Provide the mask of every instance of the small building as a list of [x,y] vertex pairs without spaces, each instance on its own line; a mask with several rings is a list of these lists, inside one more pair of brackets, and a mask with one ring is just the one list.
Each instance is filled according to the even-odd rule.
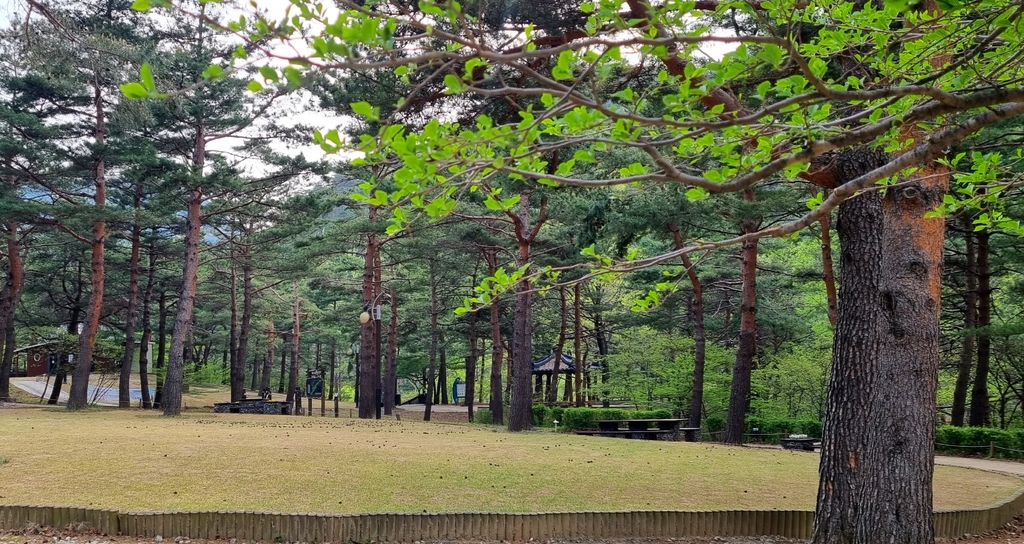
[[16,349],[11,371],[11,376],[24,377],[46,376],[57,364],[57,354],[54,350],[57,346],[57,342],[51,341]]
[[[535,380],[535,394],[543,394],[550,389],[555,369],[555,354],[553,353],[541,359],[532,363],[532,374]],[[576,360],[567,354],[563,353],[558,368],[558,374],[574,376],[576,372]],[[582,369],[584,376],[584,386],[589,387],[589,371],[595,369],[599,370],[602,366],[597,361],[586,365]],[[566,390],[571,391],[571,385],[570,380],[566,380]]]

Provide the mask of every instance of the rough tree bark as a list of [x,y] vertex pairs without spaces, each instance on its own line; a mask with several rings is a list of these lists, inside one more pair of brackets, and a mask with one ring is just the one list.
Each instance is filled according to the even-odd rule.
[[[933,542],[932,495],[934,412],[938,361],[938,332],[944,229],[943,218],[924,219],[924,214],[940,203],[948,182],[948,171],[930,165],[896,187],[865,192],[840,205],[838,228],[841,252],[840,304],[823,430],[819,488],[813,538],[813,543],[864,543],[924,544]],[[841,183],[878,165],[884,158],[874,151],[847,152],[837,159],[836,176]]]
[[[703,287],[695,268],[694,264],[687,254],[682,254],[681,259],[693,291],[690,303],[690,315],[693,325],[694,353],[694,364],[693,379],[688,419],[688,427],[701,427],[703,404],[703,390],[706,350],[706,337],[704,316]],[[683,248],[685,244],[680,231],[675,224],[670,224],[669,229],[672,234],[674,244],[677,249]]]
[[229,277],[230,285],[229,289],[230,309],[229,332],[228,349],[224,352],[228,359],[230,394],[231,403],[240,401],[244,393],[244,361],[238,361],[238,327],[237,280],[236,257],[234,248],[232,248],[230,256],[230,272]]
[[966,402],[975,356],[975,335],[972,330],[977,326],[977,293],[978,289],[977,266],[977,252],[975,247],[973,217],[969,214],[965,214],[963,218],[964,226],[965,250],[965,282],[964,301],[965,305],[962,350],[958,367],[958,373],[954,389],[951,418],[953,426],[963,426],[965,422]]

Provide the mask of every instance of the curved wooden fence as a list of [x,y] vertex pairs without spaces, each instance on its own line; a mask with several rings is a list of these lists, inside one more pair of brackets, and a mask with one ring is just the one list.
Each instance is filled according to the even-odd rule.
[[[409,542],[429,540],[522,541],[558,538],[628,538],[637,537],[668,538],[690,536],[776,536],[792,538],[810,538],[814,512],[790,510],[660,511],[544,513],[395,513],[342,515],[322,514],[212,511],[208,512],[151,512],[137,513],[85,508],[0,505],[0,530],[17,530],[35,525],[61,528],[90,529],[104,534],[143,537],[231,538],[269,542]],[[1013,497],[987,508],[935,512],[936,536],[942,538],[984,533],[999,528],[1024,510],[1024,489]]]

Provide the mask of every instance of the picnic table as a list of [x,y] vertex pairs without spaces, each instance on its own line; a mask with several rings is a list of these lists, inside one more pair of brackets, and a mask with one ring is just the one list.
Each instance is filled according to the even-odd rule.
[[780,443],[784,449],[800,450],[813,452],[820,441],[820,439],[805,437],[788,437],[780,439]]
[[584,435],[626,438],[630,439],[667,440],[678,440],[681,431],[686,441],[699,441],[699,434],[700,428],[682,427],[684,419],[622,419],[618,420],[597,420],[598,430],[584,430],[576,431],[576,434]]

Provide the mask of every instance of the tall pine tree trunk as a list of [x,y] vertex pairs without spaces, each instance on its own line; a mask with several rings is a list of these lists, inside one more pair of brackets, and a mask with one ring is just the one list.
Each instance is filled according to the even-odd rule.
[[584,405],[583,382],[583,372],[584,362],[582,356],[582,318],[581,285],[577,282],[574,286],[574,349],[575,371],[575,406],[580,407]]
[[[528,279],[524,278],[517,281],[516,288],[513,325],[512,354],[511,398],[507,428],[511,431],[524,431],[532,429],[532,394],[530,380],[532,372],[532,285]],[[530,262],[532,240],[529,211],[529,194],[524,192],[519,200],[520,207],[516,225],[518,248],[517,266],[522,267]]]
[[[466,391],[464,400],[467,407],[467,411],[468,421],[472,422],[474,419],[474,408],[476,377],[476,369],[479,357],[478,354],[477,329],[477,312],[471,312],[469,319],[469,331],[468,340],[469,354],[466,359]],[[476,284],[475,277],[474,284]]]
[[972,329],[977,328],[977,294],[978,289],[977,266],[977,253],[974,241],[973,218],[970,214],[965,214],[963,218],[964,226],[965,250],[966,255],[964,304],[965,305],[962,348],[954,390],[951,418],[954,426],[963,426],[965,422],[966,402],[975,355],[975,334]]
[[392,415],[395,407],[395,399],[397,392],[397,330],[398,322],[397,293],[395,288],[392,284],[390,291],[390,317],[388,329],[388,337],[386,353],[386,365],[384,381],[384,414],[388,415]]
[[130,392],[130,380],[134,359],[136,318],[138,302],[140,249],[141,243],[141,221],[139,216],[141,208],[143,183],[139,180],[136,184],[133,200],[135,216],[131,231],[131,242],[129,266],[129,289],[126,316],[124,354],[119,379],[119,408],[129,408],[131,403]]
[[[360,381],[360,386],[358,402],[359,417],[363,419],[370,419],[375,416],[376,406],[376,387],[380,377],[374,375],[375,365],[376,335],[376,326],[374,305],[379,301],[375,301],[375,268],[377,247],[377,237],[375,232],[371,230],[367,235],[367,239],[362,282],[362,291],[364,311],[369,313],[370,319],[360,328],[360,363],[359,367]],[[377,206],[370,206],[369,213],[369,218],[371,225],[376,224]]]
[[[840,205],[838,228],[841,252],[841,294],[823,431],[819,489],[813,536],[814,544],[851,543],[931,544],[934,539],[932,516],[932,487],[935,395],[937,382],[940,298],[944,219],[923,217],[943,200],[949,173],[941,167],[925,167],[899,185],[880,191],[866,191]],[[842,183],[872,169],[886,157],[864,150],[838,157],[838,181]]]
[[18,238],[19,225],[13,221],[4,222],[8,263],[8,268],[6,280],[3,288],[0,292],[0,339],[3,343],[3,350],[0,354],[0,401],[8,399],[10,395],[10,375],[12,366],[16,340],[15,335],[15,313],[20,297],[24,280],[24,268],[22,263]]
[[988,385],[988,377],[990,369],[991,353],[991,338],[987,329],[991,324],[991,308],[992,304],[991,273],[989,264],[990,248],[989,242],[990,234],[987,230],[977,231],[977,280],[978,284],[977,295],[978,310],[977,317],[977,327],[982,330],[977,336],[977,366],[972,390],[969,421],[971,426],[985,426],[990,424],[990,407]]
[[153,404],[149,389],[149,346],[152,340],[153,332],[152,326],[151,311],[155,278],[156,260],[154,243],[150,241],[148,252],[148,259],[147,280],[142,302],[142,321],[143,332],[140,344],[139,355],[141,402],[143,409],[151,409]]
[[161,370],[165,369],[166,353],[167,329],[166,325],[168,315],[166,303],[166,291],[161,291],[158,303],[158,330],[157,355],[154,366],[156,371],[155,388],[155,392],[153,402],[153,409],[162,408],[163,390],[163,386],[166,376]]
[[[244,394],[245,375],[244,377],[245,362],[248,357],[248,346],[250,335],[250,329],[252,325],[253,303],[254,294],[252,280],[252,245],[247,241],[253,230],[249,226],[245,226],[243,232],[246,241],[241,248],[242,294],[242,312],[237,340],[237,359],[241,368],[240,377],[242,388]],[[254,364],[252,388],[255,388],[256,370],[256,362]]]
[[[88,405],[88,387],[95,343],[103,300],[105,275],[104,264],[104,253],[106,233],[106,222],[103,218],[93,221],[90,264],[91,272],[91,291],[83,329],[79,337],[79,346],[67,408],[71,410],[85,409]],[[94,167],[94,196],[95,212],[102,217],[106,198],[106,173],[105,152],[101,150]],[[105,120],[102,90],[98,83],[94,87],[94,103],[96,118],[94,137],[97,146],[103,147],[106,139]]]
[[231,258],[229,280],[230,317],[228,346],[225,352],[229,360],[229,378],[231,402],[239,402],[244,394],[244,360],[239,360],[238,339],[239,318],[238,314],[237,291],[237,277],[236,254],[233,248],[230,257]]
[[295,402],[298,388],[299,360],[300,334],[299,290],[298,281],[293,281],[293,296],[294,300],[293,305],[292,320],[290,360],[290,365],[288,377],[288,388],[286,400],[290,403]]
[[265,358],[261,375],[261,379],[258,390],[262,393],[270,390],[270,381],[275,355],[275,330],[273,320],[269,320],[267,343],[267,353]]
[[430,298],[431,305],[430,310],[431,314],[430,331],[429,364],[428,368],[427,381],[424,415],[424,421],[430,421],[432,408],[434,402],[435,392],[435,375],[438,344],[438,308],[436,286],[436,281],[434,269],[434,262],[430,259],[429,266]]
[[[756,285],[758,244],[756,238],[742,243],[741,272],[742,279],[739,339],[732,379],[728,412],[722,442],[741,445],[745,428],[745,418],[749,402],[751,375],[757,347],[756,338]],[[758,228],[758,221],[747,220],[742,223],[742,232],[746,234],[756,232]],[[744,195],[744,199],[749,202],[754,200],[753,191],[747,190]]]
[[[493,297],[489,309],[491,345],[491,356],[489,402],[488,406],[492,416],[492,424],[504,425],[504,411],[502,379],[502,365],[503,357],[500,327],[500,303],[498,297]],[[493,277],[497,270],[496,251],[494,247],[490,247],[484,252],[488,265],[489,276]]]
[[[690,303],[690,315],[693,326],[694,352],[694,367],[688,421],[688,426],[700,428],[702,420],[704,373],[705,369],[706,337],[704,316],[703,287],[695,268],[694,264],[687,254],[682,254],[681,259],[693,291]],[[681,233],[675,223],[669,226],[676,249],[681,249],[685,246]]]
[[564,286],[560,286],[558,290],[559,294],[560,312],[560,321],[558,338],[555,348],[555,357],[553,363],[553,369],[547,394],[547,403],[554,404],[558,399],[558,386],[561,369],[561,363],[566,337],[567,322],[566,319],[567,306]]

